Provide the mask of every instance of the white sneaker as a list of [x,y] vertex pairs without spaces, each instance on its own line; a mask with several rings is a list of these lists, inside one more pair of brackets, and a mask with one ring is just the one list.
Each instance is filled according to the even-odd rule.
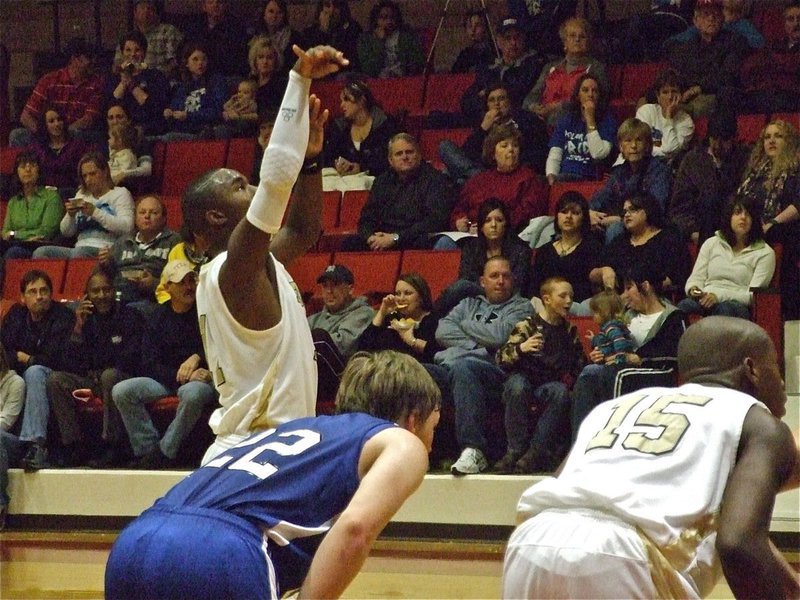
[[483,452],[476,448],[466,447],[462,452],[459,458],[451,467],[451,473],[456,476],[460,476],[468,474],[478,474],[488,468],[488,462]]

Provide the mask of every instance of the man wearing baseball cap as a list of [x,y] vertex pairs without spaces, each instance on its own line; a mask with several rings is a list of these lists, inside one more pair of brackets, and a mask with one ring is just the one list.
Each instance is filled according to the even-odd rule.
[[533,87],[546,61],[546,57],[534,50],[529,49],[525,33],[520,22],[514,18],[507,18],[502,21],[498,28],[497,42],[502,55],[490,66],[480,65],[476,73],[476,80],[466,91],[461,100],[462,111],[470,119],[470,123],[478,123],[484,115],[487,90],[490,84],[501,81],[505,84],[512,107],[519,107],[529,90]]
[[364,296],[353,297],[354,276],[348,268],[340,264],[334,264],[327,267],[316,280],[322,290],[323,309],[307,318],[314,342],[319,376],[318,397],[332,397],[338,386],[339,375],[342,371],[348,358],[356,349],[356,340],[373,318],[374,312]]
[[[179,449],[202,414],[203,408],[215,402],[216,396],[211,373],[207,368],[198,320],[195,298],[198,277],[193,265],[185,260],[173,260],[166,265],[163,272],[166,290],[170,295],[170,300],[157,306],[148,321],[142,343],[142,376],[119,382],[112,390],[112,398],[120,413],[131,443],[135,459],[131,468],[154,469],[175,465]],[[161,440],[146,408],[147,404],[170,395],[178,395],[179,401],[176,415]]]

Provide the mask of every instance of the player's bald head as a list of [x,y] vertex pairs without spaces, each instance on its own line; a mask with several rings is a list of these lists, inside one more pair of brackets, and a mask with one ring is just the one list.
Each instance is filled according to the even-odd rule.
[[683,382],[714,384],[742,390],[746,359],[763,356],[774,350],[771,339],[761,327],[745,319],[721,316],[710,316],[702,319],[688,328],[680,340],[678,350],[678,368]]
[[219,207],[225,203],[235,184],[243,179],[243,175],[237,171],[226,168],[216,168],[205,173],[193,181],[187,188],[182,197],[182,211],[184,221],[192,232],[197,233],[205,231],[207,227],[205,216],[206,211]]

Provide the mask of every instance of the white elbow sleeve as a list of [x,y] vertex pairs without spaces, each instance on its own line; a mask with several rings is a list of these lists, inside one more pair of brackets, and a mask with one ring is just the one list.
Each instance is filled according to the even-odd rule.
[[260,171],[260,182],[247,213],[247,220],[260,230],[272,234],[278,231],[295,182],[302,166],[308,142],[309,130],[309,119],[308,96],[311,81],[291,70],[288,84],[267,149],[264,153]]

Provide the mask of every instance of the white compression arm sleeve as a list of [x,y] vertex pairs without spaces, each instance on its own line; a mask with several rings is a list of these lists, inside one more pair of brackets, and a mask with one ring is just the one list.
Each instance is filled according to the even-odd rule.
[[271,235],[278,231],[295,182],[302,166],[308,142],[309,132],[309,92],[311,81],[292,70],[289,77],[289,81],[268,146],[264,153],[260,171],[260,182],[247,213],[247,220],[257,228]]

